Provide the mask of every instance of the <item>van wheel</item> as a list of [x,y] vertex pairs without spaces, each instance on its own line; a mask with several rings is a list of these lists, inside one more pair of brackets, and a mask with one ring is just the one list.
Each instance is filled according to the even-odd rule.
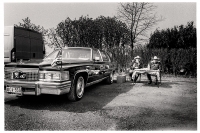
[[68,99],[71,101],[77,101],[81,99],[83,97],[85,85],[84,78],[81,76],[76,76],[74,82],[71,87],[70,93],[68,95]]

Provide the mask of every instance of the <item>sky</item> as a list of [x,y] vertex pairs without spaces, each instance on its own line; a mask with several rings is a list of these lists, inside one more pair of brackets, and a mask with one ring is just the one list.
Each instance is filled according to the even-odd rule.
[[[4,3],[4,26],[7,26],[17,24],[22,21],[23,18],[29,17],[32,23],[37,24],[35,25],[40,25],[47,29],[50,28],[56,28],[57,24],[68,17],[72,19],[72,20],[77,19],[81,16],[83,15],[84,16],[88,15],[90,17],[94,19],[101,15],[106,16],[117,16],[117,9],[119,5],[117,2],[89,3],[69,3],[71,2],[65,3],[57,3],[53,2],[55,3]],[[181,24],[185,25],[190,21],[194,21],[196,25],[196,3],[194,2],[190,2],[184,3],[186,2],[173,3],[168,2],[160,3],[154,3],[157,7],[158,8],[154,11],[156,12],[158,16],[162,16],[165,20],[160,22],[154,27],[151,30],[152,33],[156,28],[162,29],[171,28],[175,26],[176,25],[181,25]]]
[[25,17],[29,17],[34,24],[40,25],[46,28],[50,28],[54,27],[55,28],[59,22],[66,19],[68,17],[72,19],[73,21],[76,17],[78,19],[79,17],[83,15],[84,16],[88,15],[90,17],[95,19],[96,18],[101,15],[106,16],[112,16],[116,15],[118,3],[27,3],[4,3],[4,25],[10,25],[18,23]]
[[[52,28],[56,28],[59,23],[64,20],[68,17],[73,20],[78,18],[82,16],[88,16],[94,19],[102,15],[106,17],[108,16],[112,17],[117,15],[117,10],[119,6],[119,2],[86,2],[82,3],[78,2],[58,2],[52,1],[54,2],[31,2],[27,3],[19,2],[4,2],[3,6],[4,8],[4,26],[10,26],[15,24],[19,24],[19,22],[23,22],[22,19],[29,17],[32,23],[42,26],[46,29]],[[162,29],[170,28],[181,25],[181,24],[186,25],[188,21],[193,21],[196,25],[196,2],[192,2],[163,2],[159,3],[157,2],[152,3],[157,6],[155,13],[159,16],[165,17],[164,21],[159,22],[158,24],[150,29],[147,34],[150,38],[150,34],[154,32],[157,28],[161,30]],[[47,54],[54,50],[52,48],[46,47]]]

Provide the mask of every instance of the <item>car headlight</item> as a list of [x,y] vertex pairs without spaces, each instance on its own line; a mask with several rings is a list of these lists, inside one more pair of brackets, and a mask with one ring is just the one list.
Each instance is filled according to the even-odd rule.
[[57,71],[48,72],[44,71],[46,72],[40,72],[39,75],[39,80],[46,80],[50,81],[48,80],[56,81],[69,80],[69,72],[68,71],[62,72],[55,72]]
[[44,79],[44,73],[39,73],[39,79]]
[[61,73],[52,73],[52,79],[59,80],[61,80]]
[[52,78],[52,73],[45,73],[45,79],[47,79],[51,80]]

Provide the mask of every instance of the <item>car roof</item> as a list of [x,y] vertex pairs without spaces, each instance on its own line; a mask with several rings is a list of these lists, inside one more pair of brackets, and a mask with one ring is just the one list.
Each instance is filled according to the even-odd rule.
[[[69,49],[92,49],[94,48],[86,47],[66,47],[61,49],[64,49],[62,50]],[[61,48],[58,48],[54,50],[59,50]]]

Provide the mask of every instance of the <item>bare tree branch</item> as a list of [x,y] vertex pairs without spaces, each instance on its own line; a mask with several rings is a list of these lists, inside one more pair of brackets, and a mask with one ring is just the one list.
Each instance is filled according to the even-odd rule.
[[158,22],[163,20],[162,18],[158,18],[155,12],[155,10],[157,7],[151,3],[139,2],[140,3],[135,2],[131,3],[120,3],[120,7],[118,9],[118,15],[119,19],[120,19],[128,25],[126,26],[130,28],[130,33],[131,47],[133,50],[134,44],[135,42],[140,40],[140,36],[146,37],[146,35],[145,33],[152,27],[158,23]]

